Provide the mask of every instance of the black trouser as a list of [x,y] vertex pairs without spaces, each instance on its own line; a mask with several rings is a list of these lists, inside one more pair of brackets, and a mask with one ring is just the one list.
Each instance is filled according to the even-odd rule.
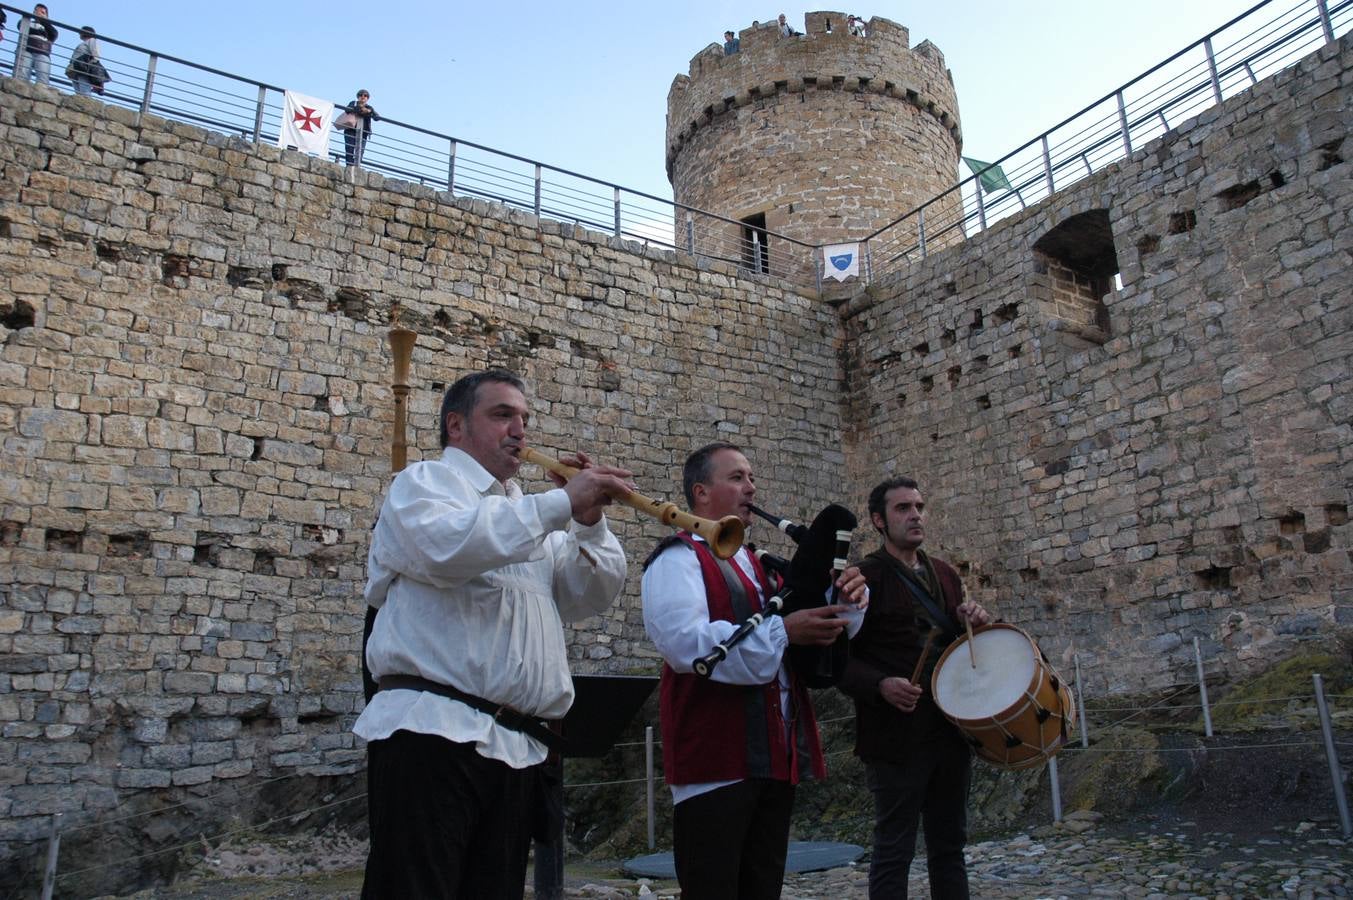
[[870,900],[907,898],[908,874],[916,849],[918,819],[923,823],[931,897],[941,900],[966,900],[969,895],[964,856],[972,751],[960,732],[942,716],[928,698],[921,699],[905,743],[905,763],[865,761],[867,782],[875,802],[875,825],[869,877]]
[[673,816],[675,866],[683,900],[774,900],[779,897],[784,876],[790,818],[795,790],[789,782],[765,779],[748,779],[685,800],[675,805]]
[[538,811],[534,808],[538,775],[535,767],[519,770],[479,755],[472,744],[455,743],[437,736],[398,731],[387,739],[368,743],[370,847],[362,893],[364,900],[427,898],[522,898],[530,839]]

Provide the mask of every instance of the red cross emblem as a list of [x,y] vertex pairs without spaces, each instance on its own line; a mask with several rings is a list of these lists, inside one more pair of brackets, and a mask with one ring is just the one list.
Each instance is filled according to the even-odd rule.
[[300,110],[294,114],[293,124],[299,123],[298,127],[300,130],[313,133],[318,131],[321,125],[320,117],[316,114],[316,110],[312,108],[303,106]]

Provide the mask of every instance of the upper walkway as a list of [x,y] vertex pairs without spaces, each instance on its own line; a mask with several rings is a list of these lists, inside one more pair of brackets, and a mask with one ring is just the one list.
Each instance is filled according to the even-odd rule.
[[[863,240],[861,279],[867,283],[969,236],[1122,159],[1189,118],[1241,92],[1347,32],[1353,23],[1353,0],[1265,0],[995,162],[990,169],[965,179]],[[365,148],[361,167],[456,195],[490,200],[614,236],[728,261],[806,286],[822,285],[822,248],[775,233],[764,261],[761,248],[730,236],[745,233],[738,221],[595,178],[394,119],[382,119],[380,135]],[[277,143],[284,93],[280,87],[145,48],[115,37],[98,36],[111,80],[103,101],[261,143]],[[71,88],[63,73],[78,36],[78,26],[52,19],[61,33],[52,54],[52,85]],[[334,128],[327,155],[340,166],[344,159],[343,134]],[[0,3],[16,36],[24,10]],[[0,68],[12,72],[16,59],[8,53]],[[956,191],[963,201],[940,213]]]

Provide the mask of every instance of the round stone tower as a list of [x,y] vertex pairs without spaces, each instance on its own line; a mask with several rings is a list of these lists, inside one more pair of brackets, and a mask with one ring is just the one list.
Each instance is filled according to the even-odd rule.
[[[911,49],[907,28],[878,16],[868,22],[865,35],[849,33],[846,14],[820,11],[806,14],[804,34],[784,37],[774,22],[741,30],[739,52],[725,57],[722,45],[711,45],[691,59],[689,75],[676,75],[668,97],[666,166],[677,203],[746,223],[742,228],[727,226],[729,236],[747,240],[757,228],[816,245],[860,239],[957,183],[961,138],[956,94],[941,52],[928,40]],[[957,210],[957,194],[947,200]]]

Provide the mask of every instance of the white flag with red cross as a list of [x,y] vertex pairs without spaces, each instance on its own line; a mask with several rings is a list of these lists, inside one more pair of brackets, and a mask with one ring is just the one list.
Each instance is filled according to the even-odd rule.
[[325,155],[328,148],[334,104],[288,90],[284,94],[284,106],[278,145],[283,148],[294,147],[302,152]]

